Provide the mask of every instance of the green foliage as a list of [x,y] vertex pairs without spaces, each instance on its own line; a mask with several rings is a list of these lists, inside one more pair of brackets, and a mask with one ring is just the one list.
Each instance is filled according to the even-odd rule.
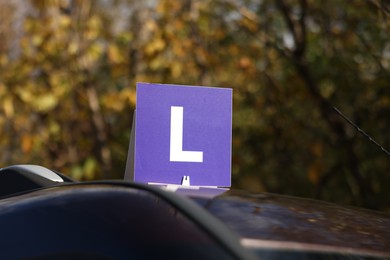
[[[4,40],[0,46],[0,127],[1,164],[36,163],[61,171],[77,179],[121,178],[124,171],[133,110],[135,106],[135,85],[136,81],[230,87],[234,88],[233,159],[232,171],[234,186],[255,191],[267,191],[318,198],[390,211],[390,193],[386,188],[390,183],[390,162],[387,156],[339,117],[331,107],[336,106],[386,147],[390,147],[389,128],[390,94],[388,85],[390,81],[389,6],[383,1],[288,1],[220,0],[198,1],[163,0],[141,3],[135,1],[58,1],[30,0],[30,12],[23,17],[22,26],[11,31],[7,25],[0,28]],[[16,19],[21,20],[17,6],[3,2],[1,10],[9,10],[1,16],[4,24],[10,25]]]

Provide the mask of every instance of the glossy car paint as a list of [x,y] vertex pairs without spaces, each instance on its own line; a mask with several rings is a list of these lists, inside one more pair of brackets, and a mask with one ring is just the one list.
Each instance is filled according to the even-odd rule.
[[[17,259],[34,256],[44,259],[55,257],[84,259],[105,257],[109,256],[118,259],[134,254],[143,259],[171,254],[172,259],[189,258],[215,259],[219,258],[254,259],[253,251],[260,257],[275,257],[280,260],[293,257],[311,259],[323,254],[362,257],[379,257],[390,258],[390,215],[361,209],[344,207],[320,201],[268,194],[251,194],[247,192],[189,188],[178,190],[174,193],[145,185],[120,181],[112,181],[81,183],[72,183],[70,179],[63,184],[42,182],[23,173],[22,177],[28,177],[28,180],[40,185],[27,188],[23,191],[15,183],[9,194],[0,197],[0,242],[1,256],[7,259]],[[187,256],[192,249],[199,253]],[[2,174],[15,174],[12,172],[3,170]],[[192,238],[191,232],[196,233]]]
[[213,197],[198,196],[195,192],[186,194],[201,205],[209,212],[221,220],[241,237],[241,241],[244,246],[255,249],[259,248],[299,250],[322,252],[341,252],[362,255],[383,256],[390,257],[390,216],[383,213],[361,209],[345,207],[321,201],[269,194],[252,194],[241,191],[227,191],[221,195]]
[[252,255],[240,246],[238,237],[232,233],[220,222],[191,201],[174,194],[142,185],[113,182],[97,182],[93,183],[78,183],[58,186],[29,191],[24,194],[15,194],[0,199],[0,255],[1,259],[130,259],[254,259]]

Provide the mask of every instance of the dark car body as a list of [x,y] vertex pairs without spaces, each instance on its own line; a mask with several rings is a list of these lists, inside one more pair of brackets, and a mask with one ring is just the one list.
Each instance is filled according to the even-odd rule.
[[346,207],[322,201],[270,194],[253,194],[242,191],[228,191],[222,195],[212,198],[199,197],[195,194],[191,195],[192,199],[201,205],[211,214],[221,220],[240,237],[242,245],[255,251],[263,251],[267,249],[281,251],[300,252],[315,252],[356,255],[365,256],[390,257],[390,219],[389,215],[379,212],[356,208]]
[[59,174],[63,181],[58,183],[54,177],[13,168],[0,171],[0,183],[7,192],[0,195],[0,259],[217,259],[363,259],[390,258],[390,217],[386,214],[359,209],[348,208],[325,202],[268,194],[253,194],[237,191],[221,191],[216,194],[212,192],[206,193],[196,189],[178,189],[175,193],[147,185],[122,181],[108,181],[77,183]]

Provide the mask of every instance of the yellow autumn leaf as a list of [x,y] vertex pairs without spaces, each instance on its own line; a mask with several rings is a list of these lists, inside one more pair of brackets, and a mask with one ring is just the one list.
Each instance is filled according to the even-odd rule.
[[182,73],[182,64],[179,62],[173,62],[171,66],[171,71],[172,77],[176,78],[179,77]]
[[96,176],[98,166],[96,161],[93,157],[88,157],[84,163],[83,168],[83,179],[88,180],[92,180],[97,177]]
[[121,92],[121,96],[130,103],[130,104],[135,106],[136,102],[136,95],[135,91],[129,88],[124,88]]
[[124,106],[124,99],[121,98],[119,93],[109,93],[104,96],[102,102],[104,106],[105,107],[111,110],[118,111],[119,111],[123,110]]
[[88,25],[88,30],[85,32],[84,36],[88,39],[90,40],[98,38],[100,33],[100,30],[102,26],[101,21],[98,17],[94,16],[89,19],[87,23]]
[[5,65],[9,62],[9,60],[7,56],[5,55],[0,55],[0,65],[4,66]]
[[58,122],[54,121],[53,121],[49,123],[49,128],[48,126],[49,133],[53,135],[57,135],[61,130],[61,127]]
[[158,27],[155,21],[153,20],[148,20],[147,22],[146,20],[144,27],[145,25],[145,29],[151,32],[157,30],[158,28]]
[[41,35],[34,35],[32,38],[32,44],[35,46],[39,46],[43,41],[43,39]]
[[78,42],[74,41],[71,41],[68,46],[68,50],[67,48],[69,54],[73,55],[77,53],[79,50],[79,46]]
[[58,99],[57,98],[54,94],[50,93],[46,94],[45,94],[35,97],[31,102],[31,106],[32,104],[33,108],[40,112],[47,112],[54,108],[58,103]]
[[163,50],[165,48],[166,44],[164,40],[160,38],[156,38],[158,39],[155,39],[148,44],[145,49],[145,52],[150,55],[156,52]]
[[66,28],[70,26],[72,21],[70,17],[71,16],[65,15],[60,15],[59,19],[59,23],[61,27]]
[[114,63],[118,63],[123,62],[123,55],[120,51],[118,47],[119,46],[113,45],[115,44],[110,44],[108,47],[108,58],[110,62]]
[[92,44],[88,50],[87,55],[88,59],[93,62],[95,61],[102,55],[103,51],[103,45],[97,42],[93,44]]
[[4,112],[6,117],[9,118],[13,117],[14,113],[14,108],[13,101],[11,97],[7,97],[3,100],[2,104],[3,102],[3,106]]

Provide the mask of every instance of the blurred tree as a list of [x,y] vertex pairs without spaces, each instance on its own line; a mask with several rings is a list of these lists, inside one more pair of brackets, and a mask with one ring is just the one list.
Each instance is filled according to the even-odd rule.
[[[389,88],[390,76],[390,6],[386,1],[374,0],[363,2],[292,0],[217,0],[201,1],[187,0],[129,1],[33,0],[22,10],[18,2],[1,1],[0,90],[0,124],[2,128],[0,142],[3,152],[0,160],[3,165],[28,162],[44,165],[64,172],[78,179],[109,178],[120,178],[124,171],[131,120],[131,113],[135,105],[135,81],[234,87],[233,159],[232,172],[234,186],[247,189],[321,198],[327,200],[385,210],[390,210],[390,194],[385,187],[390,184],[389,158],[335,113],[333,106],[337,107],[385,147],[390,147],[390,139],[387,134],[390,124],[387,118],[390,108]],[[23,27],[14,26],[22,19]]]
[[[4,164],[34,162],[59,169],[78,179],[106,178],[116,176],[111,174],[113,162],[111,150],[115,147],[116,138],[124,138],[119,136],[128,125],[124,124],[118,133],[115,128],[110,129],[109,124],[117,126],[121,124],[124,115],[115,116],[116,112],[121,111],[126,107],[130,110],[132,103],[128,99],[134,100],[132,90],[127,87],[127,78],[116,71],[125,69],[127,62],[120,53],[128,47],[122,42],[131,36],[127,33],[112,35],[106,30],[107,20],[94,6],[94,2],[84,1],[31,1],[32,13],[25,17],[23,35],[20,40],[20,53],[17,58],[6,63],[2,72],[2,81],[5,89],[3,97],[5,122],[8,126],[7,135],[3,139],[6,144],[7,156],[3,160]],[[126,156],[125,147],[119,151],[122,163]],[[108,89],[106,84],[111,84]],[[131,122],[129,117],[126,121]]]

